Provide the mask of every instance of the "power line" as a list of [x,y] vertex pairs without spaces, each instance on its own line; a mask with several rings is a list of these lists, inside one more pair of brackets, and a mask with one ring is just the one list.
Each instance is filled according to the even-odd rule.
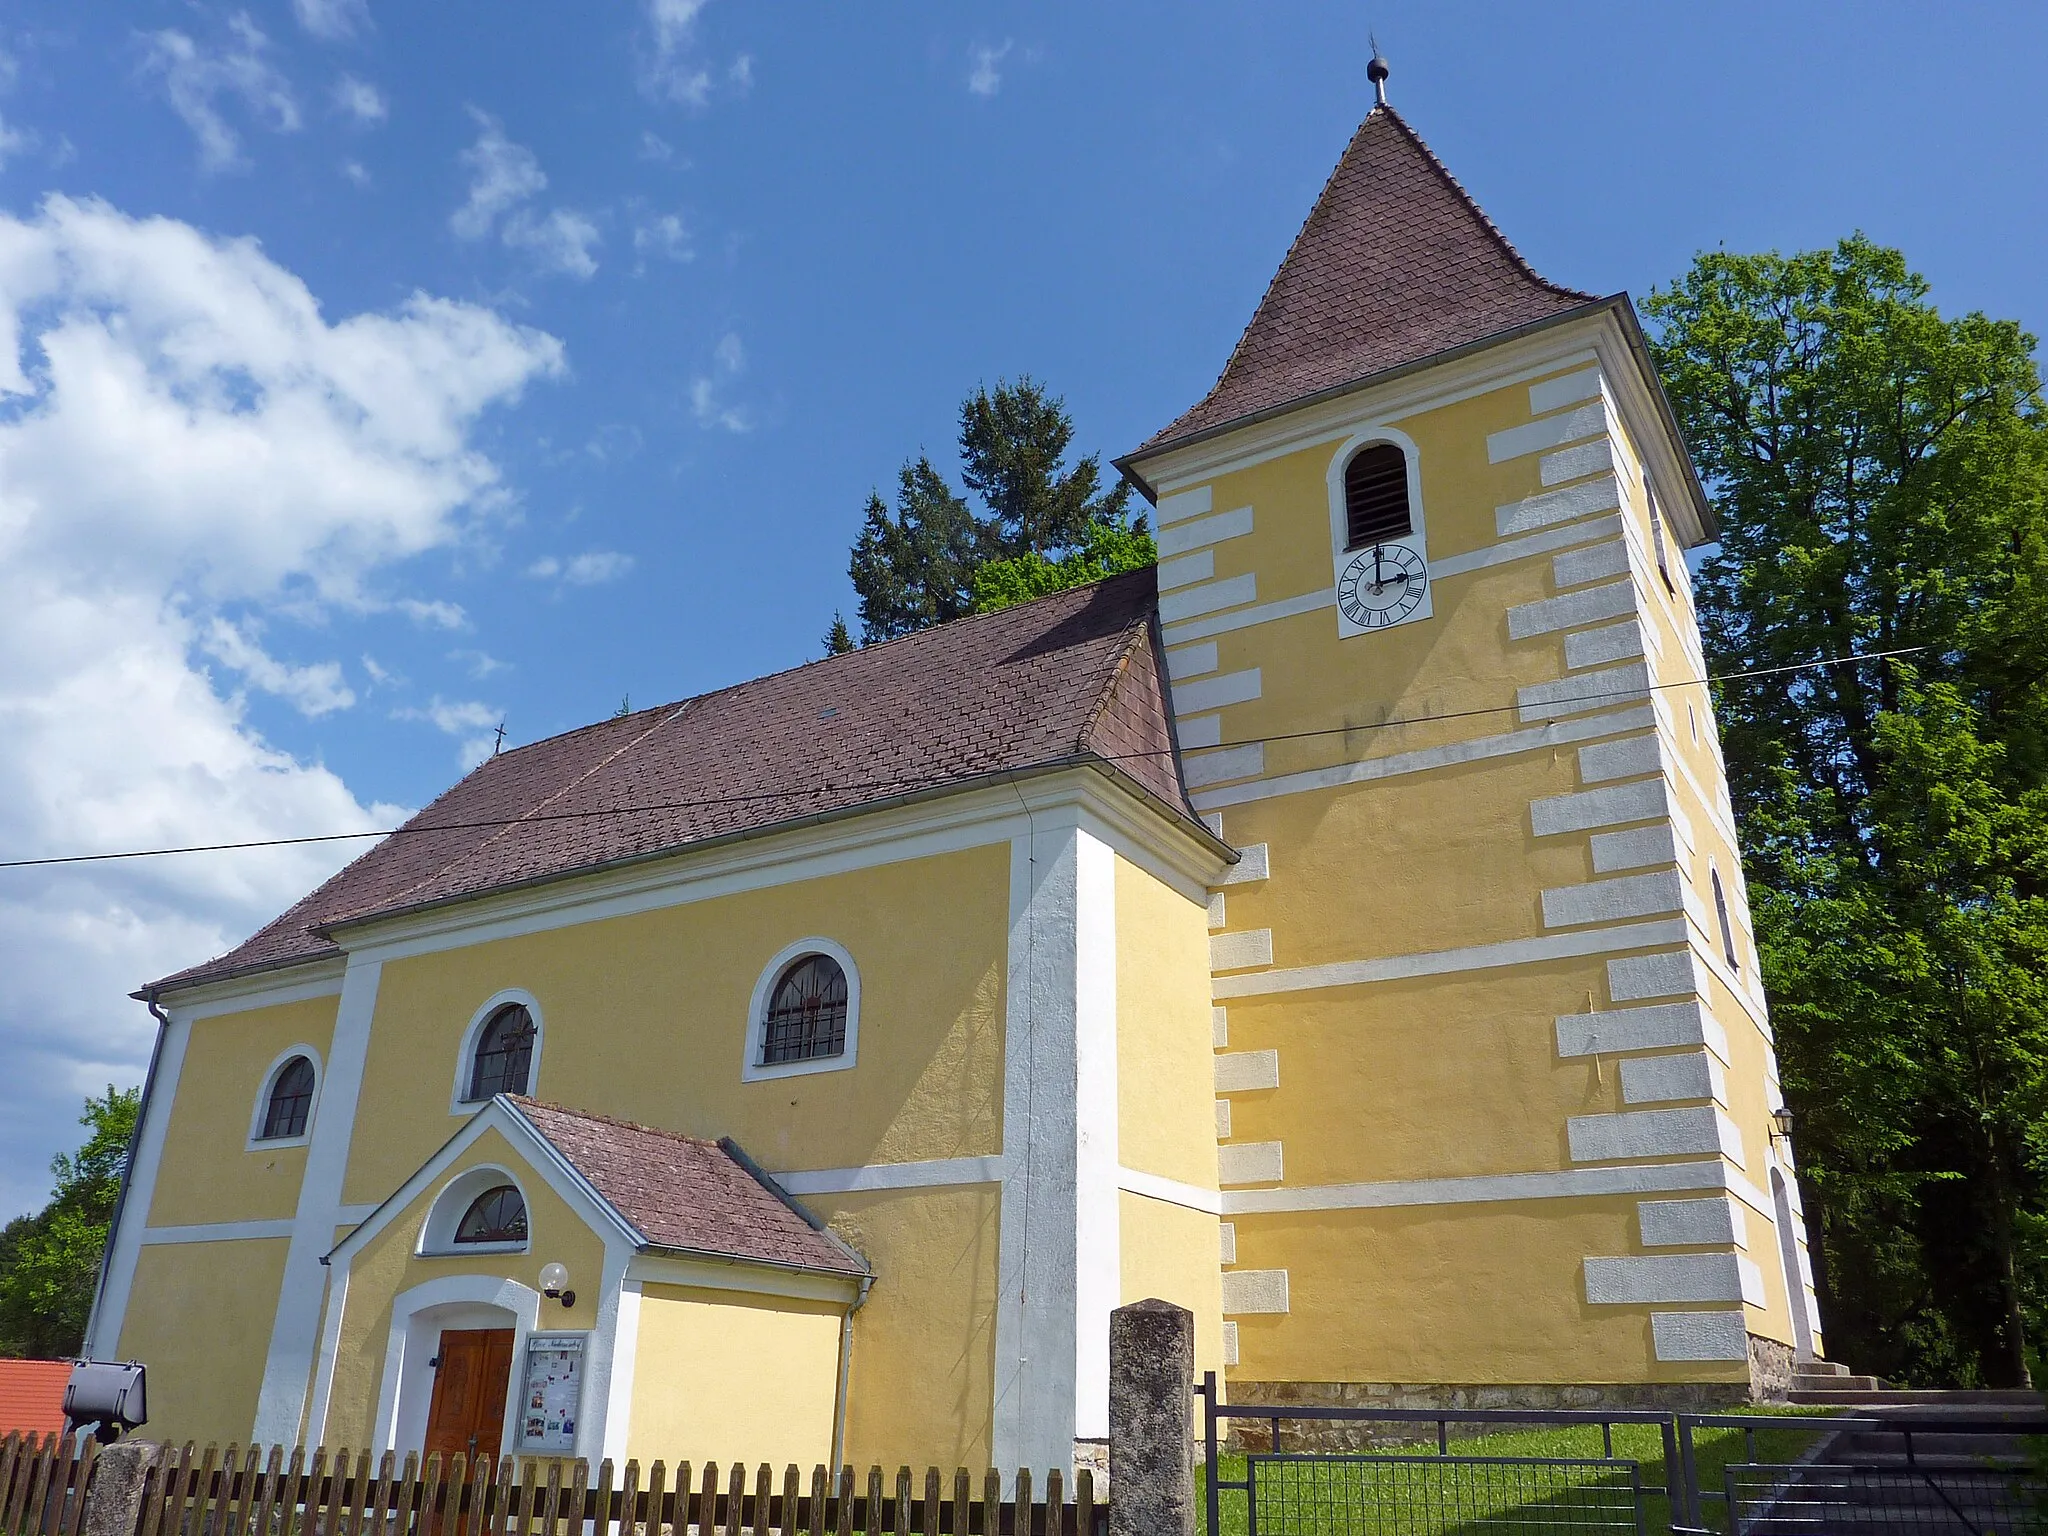
[[[456,831],[501,830],[508,827],[781,800],[858,790],[906,790],[953,782],[956,774],[824,783],[802,788],[579,810],[534,813],[511,817],[442,822],[371,830],[7,860],[0,860],[0,869],[64,866],[192,854],[312,845]],[[1809,662],[1760,668],[1555,699],[1553,705],[1587,705],[1640,698],[1650,692],[1790,674],[1832,666],[1853,665],[1914,654],[1929,648],[1917,646],[1872,653],[1855,653]],[[1507,704],[1218,742],[1218,747],[1259,745],[1516,712],[1520,705]],[[1170,748],[1100,755],[1102,761],[1127,762],[1170,755]]]

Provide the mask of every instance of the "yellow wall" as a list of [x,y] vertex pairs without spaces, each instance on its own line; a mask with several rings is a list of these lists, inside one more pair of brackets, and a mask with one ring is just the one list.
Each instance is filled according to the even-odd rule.
[[[595,1326],[604,1254],[603,1243],[496,1129],[486,1131],[427,1190],[406,1205],[383,1229],[368,1238],[352,1259],[330,1406],[322,1439],[328,1444],[364,1445],[373,1431],[395,1297],[428,1280],[453,1273],[509,1277],[537,1290],[540,1267],[551,1261],[566,1265],[578,1300],[572,1308],[545,1301],[541,1327],[556,1330],[584,1330]],[[526,1199],[530,1237],[528,1253],[421,1256],[413,1252],[436,1194],[463,1171],[488,1162],[511,1170]]]
[[1196,1333],[1196,1372],[1223,1371],[1218,1219],[1211,1215],[1125,1191],[1120,1193],[1120,1256],[1122,1305],[1155,1297],[1185,1307],[1194,1314]]
[[249,1133],[266,1072],[280,1053],[299,1043],[316,1049],[324,1075],[338,999],[328,997],[202,1018],[191,1024],[149,1212],[149,1226],[165,1226],[233,1221],[289,1219],[296,1210],[305,1157],[305,1147],[247,1148]]
[[793,1462],[806,1470],[831,1460],[843,1306],[833,1303],[650,1284],[643,1286],[627,1455],[652,1460],[786,1465]]
[[140,1249],[130,1306],[119,1338],[119,1357],[147,1365],[148,1436],[170,1443],[246,1441],[253,1425],[288,1244],[283,1238],[240,1241],[153,1245]]
[[854,1315],[849,1407],[844,1456],[847,1461],[986,1466],[990,1457],[1000,1192],[990,1184],[895,1193],[812,1197],[804,1202],[868,1259],[877,1277],[867,1302]]
[[[1002,990],[1007,938],[1009,848],[1007,842],[387,963],[383,970],[345,1199],[374,1202],[407,1177],[461,1122],[449,1112],[461,1038],[476,1009],[501,988],[522,987],[536,996],[544,1020],[538,1096],[667,1129],[733,1138],[770,1168],[810,1168],[991,1154],[1000,1148]],[[748,1084],[739,1080],[751,995],[763,967],[784,945],[811,935],[830,937],[850,951],[860,971],[862,994],[858,1064],[855,1068]]]
[[1123,1166],[1212,1190],[1216,1184],[1207,909],[1120,856],[1116,865],[1116,909],[1118,1156]]

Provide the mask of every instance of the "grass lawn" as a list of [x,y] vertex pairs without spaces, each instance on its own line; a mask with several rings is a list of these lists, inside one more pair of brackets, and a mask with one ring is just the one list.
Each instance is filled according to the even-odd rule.
[[[1423,1465],[1335,1466],[1319,1463],[1297,1469],[1271,1468],[1272,1494],[1261,1503],[1261,1536],[1347,1536],[1382,1532],[1433,1536],[1509,1528],[1633,1528],[1625,1476],[1599,1467],[1545,1469],[1469,1468],[1438,1477]],[[1541,1426],[1451,1439],[1448,1448],[1453,1457],[1520,1458],[1595,1461],[1605,1456],[1600,1425]],[[1701,1489],[1720,1490],[1725,1465],[1753,1459],[1743,1429],[1701,1429],[1693,1440]],[[1639,1462],[1644,1486],[1665,1486],[1664,1440],[1657,1424],[1612,1425],[1612,1457]],[[1814,1445],[1823,1425],[1774,1427],[1755,1431],[1754,1459],[1766,1463],[1795,1461]],[[1222,1527],[1227,1536],[1243,1536],[1248,1530],[1246,1495],[1227,1488],[1222,1491]],[[1655,1536],[1669,1530],[1672,1516],[1667,1496],[1657,1492],[1645,1498],[1645,1530]],[[1434,1444],[1393,1447],[1373,1455],[1428,1459],[1434,1455]],[[1241,1482],[1246,1474],[1246,1457],[1220,1457],[1222,1479]],[[1725,1531],[1726,1517],[1718,1501],[1704,1500],[1704,1523]],[[1758,1409],[1760,1415],[1826,1419],[1828,1410]],[[1432,1425],[1402,1426],[1427,1435]]]

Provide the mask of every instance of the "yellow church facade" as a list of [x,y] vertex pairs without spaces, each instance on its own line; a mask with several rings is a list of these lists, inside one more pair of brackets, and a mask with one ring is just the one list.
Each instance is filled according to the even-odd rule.
[[1683,558],[1713,527],[1626,299],[1579,294],[1537,278],[1398,116],[1382,104],[1361,126],[1212,392],[1119,466],[1154,503],[1159,567],[504,752],[237,951],[143,989],[164,1020],[88,1350],[149,1363],[154,1434],[339,1445],[761,1460],[1061,1465],[1106,1432],[1108,1312],[1155,1295],[1194,1311],[1199,1357],[1239,1398],[1723,1402],[1769,1393],[1822,1344],[1733,824]]

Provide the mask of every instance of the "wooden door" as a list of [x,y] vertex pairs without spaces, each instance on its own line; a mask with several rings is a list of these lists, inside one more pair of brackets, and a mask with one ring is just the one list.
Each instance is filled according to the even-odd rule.
[[497,1455],[500,1448],[513,1348],[512,1329],[452,1329],[441,1332],[424,1451],[444,1454]]

